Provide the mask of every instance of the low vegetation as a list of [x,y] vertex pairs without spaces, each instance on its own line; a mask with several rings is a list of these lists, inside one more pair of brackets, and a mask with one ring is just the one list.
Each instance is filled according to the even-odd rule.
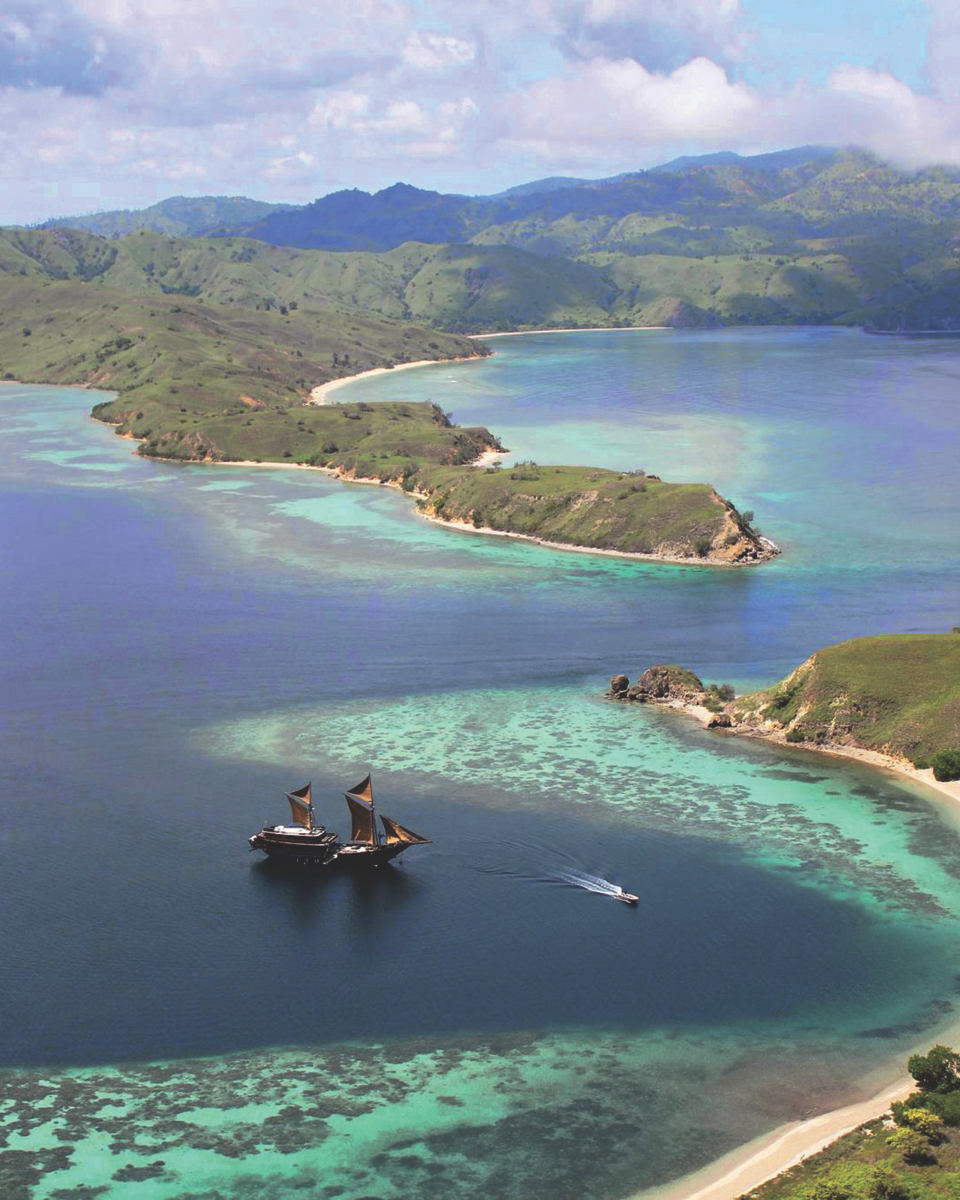
[[[466,462],[497,442],[487,433],[475,447],[468,430],[452,432],[439,424],[430,405],[411,405],[407,415],[385,409],[373,437],[374,418],[355,406],[343,406],[349,417],[308,404],[310,392],[317,384],[377,366],[388,367],[409,361],[487,353],[468,339],[378,317],[310,309],[258,311],[225,307],[181,296],[130,294],[83,282],[37,282],[10,280],[0,294],[0,378],[93,386],[118,392],[117,399],[97,406],[94,415],[142,441],[141,454],[189,460],[263,459],[330,462],[341,466],[364,438],[364,456],[406,457],[405,447],[428,462]],[[392,440],[386,429],[406,431]]]
[[957,1200],[960,1166],[960,1055],[947,1046],[936,1045],[925,1055],[913,1055],[906,1064],[918,1087],[906,1100],[893,1104],[891,1115],[870,1122],[766,1184],[750,1192],[745,1200]]
[[735,508],[706,484],[677,484],[603,469],[523,463],[507,469],[458,471],[438,466],[421,471],[413,482],[425,495],[422,503],[427,512],[446,520],[555,542],[596,549],[715,562],[744,563],[770,557],[771,552],[749,528]]
[[783,731],[789,741],[859,747],[902,757],[923,768],[934,763],[938,778],[960,778],[960,638],[953,633],[888,635],[856,639],[820,650],[778,685],[737,699],[727,708],[737,724]]

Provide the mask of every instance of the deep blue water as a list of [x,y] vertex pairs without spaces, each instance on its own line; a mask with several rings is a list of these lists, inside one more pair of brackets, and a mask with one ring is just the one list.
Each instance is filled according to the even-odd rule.
[[[625,1035],[640,1052],[665,1036],[682,1059],[701,1038],[747,1073],[773,1053],[795,1089],[788,1100],[747,1100],[736,1072],[716,1102],[743,1108],[716,1152],[791,1114],[799,1093],[825,1103],[810,1064],[831,1062],[839,1093],[951,1020],[960,956],[960,846],[949,810],[865,767],[724,740],[661,714],[610,708],[597,699],[611,673],[680,660],[707,678],[751,685],[780,677],[820,645],[860,633],[949,627],[960,613],[957,348],[827,331],[734,331],[709,334],[611,334],[499,339],[495,359],[358,382],[341,396],[434,398],[462,421],[490,424],[520,457],[642,466],[670,478],[709,478],[785,547],[782,559],[756,570],[716,571],[609,560],[428,527],[397,492],[343,485],[309,472],[175,467],[143,461],[84,414],[97,397],[62,389],[4,388],[0,396],[0,616],[5,635],[0,671],[0,881],[7,917],[0,994],[0,1061],[11,1066],[92,1064],[267,1047],[463,1037],[532,1030],[577,1038]],[[282,791],[311,777],[325,823],[344,829],[339,789],[372,767],[383,809],[434,841],[373,879],[290,877],[247,854],[245,836],[283,813]],[[701,1163],[666,1153],[667,1136],[650,1125],[634,1135],[652,1182]],[[561,882],[569,868],[614,879],[643,896],[638,911]],[[468,1104],[464,1121],[488,1119]]]

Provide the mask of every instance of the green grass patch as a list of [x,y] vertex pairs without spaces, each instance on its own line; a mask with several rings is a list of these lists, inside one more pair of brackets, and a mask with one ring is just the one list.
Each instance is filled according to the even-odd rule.
[[780,685],[738,700],[738,710],[755,711],[787,728],[799,715],[805,739],[855,745],[904,756],[914,761],[931,762],[940,751],[960,749],[960,639],[952,633],[887,635],[852,640],[817,651],[808,669]]

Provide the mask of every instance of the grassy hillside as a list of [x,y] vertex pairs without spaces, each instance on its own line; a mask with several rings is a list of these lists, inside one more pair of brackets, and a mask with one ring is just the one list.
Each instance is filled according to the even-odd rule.
[[437,246],[409,243],[381,254],[310,251],[278,247],[243,238],[205,239],[170,238],[146,231],[112,242],[74,231],[0,230],[0,274],[35,280],[81,280],[124,291],[184,296],[266,311],[315,307],[350,312],[359,310],[459,330],[616,323],[609,310],[616,296],[615,288],[593,266],[527,254],[511,247]]
[[[619,222],[624,241],[644,235],[650,241],[643,254],[607,249],[583,251],[578,259],[498,244],[438,245],[411,242],[381,253],[315,251],[272,246],[247,238],[172,238],[146,230],[112,241],[72,230],[0,230],[0,275],[36,280],[83,281],[129,292],[177,295],[268,311],[299,307],[371,312],[461,332],[559,326],[751,323],[862,323],[882,329],[947,328],[960,323],[960,222],[899,227],[896,238],[853,235],[799,238],[783,251],[757,251],[752,229],[742,226],[721,231],[734,250],[701,255],[704,238],[716,240],[719,232],[663,224],[659,217],[633,215]],[[689,234],[699,252],[678,251]],[[573,217],[559,223],[582,229]]]
[[37,282],[14,276],[0,290],[0,377],[29,381],[91,385],[119,391],[118,399],[100,407],[98,416],[118,424],[120,431],[146,439],[142,453],[188,458],[260,458],[309,457],[334,438],[313,407],[304,407],[311,389],[319,383],[374,367],[429,358],[459,357],[484,352],[466,339],[376,317],[308,309],[259,311],[209,303],[180,296],[131,294],[110,289],[97,282]]
[[706,485],[679,485],[609,471],[567,467],[483,471],[466,465],[501,444],[486,428],[456,428],[436,406],[401,402],[318,406],[307,404],[309,390],[321,381],[379,365],[480,353],[469,340],[386,319],[303,308],[266,311],[211,303],[181,296],[128,294],[108,288],[101,282],[37,281],[17,275],[9,277],[0,295],[0,377],[41,382],[80,383],[118,390],[118,398],[96,406],[94,415],[141,441],[141,454],[187,461],[286,461],[335,469],[345,475],[380,479],[422,494],[425,507],[442,518],[588,547],[671,555],[698,561],[748,562],[764,556],[760,544],[736,512]]
[[466,470],[432,467],[415,474],[407,485],[425,494],[424,510],[440,519],[577,546],[638,554],[652,554],[719,563],[738,564],[762,560],[772,555],[730,503],[724,500],[707,484],[670,484],[653,477],[591,468],[526,464],[506,469]]
[[926,763],[941,749],[960,749],[960,634],[903,634],[856,639],[820,650],[777,686],[737,699],[727,708],[735,720],[747,727],[784,731],[790,740],[867,748]]

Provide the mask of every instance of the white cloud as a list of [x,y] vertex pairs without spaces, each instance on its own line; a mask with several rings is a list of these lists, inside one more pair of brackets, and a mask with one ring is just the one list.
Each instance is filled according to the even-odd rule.
[[509,97],[505,109],[508,141],[552,146],[561,157],[565,150],[590,148],[594,156],[603,158],[614,147],[635,149],[695,140],[712,146],[756,137],[764,109],[759,95],[744,84],[730,81],[722,68],[704,58],[696,58],[669,74],[651,73],[631,58],[613,61],[596,59],[569,69],[562,77],[539,83]]
[[739,0],[472,0],[326,0],[318,7],[285,0],[7,0],[0,23],[0,158],[5,220],[28,220],[70,209],[72,195],[99,196],[107,207],[149,202],[192,184],[211,190],[304,201],[338,186],[381,186],[398,178],[453,190],[490,190],[537,174],[579,168],[610,174],[678,152],[725,148],[753,151],[806,142],[860,143],[912,165],[937,160],[960,164],[960,11],[953,0],[925,0],[930,14],[929,95],[910,88],[893,73],[836,62],[822,87],[784,78],[760,88],[744,82],[740,61],[750,61],[750,13]]
[[466,42],[453,37],[437,35],[430,33],[415,32],[408,37],[403,47],[401,55],[403,62],[420,70],[436,70],[451,66],[460,66],[472,62],[475,56],[473,47]]

